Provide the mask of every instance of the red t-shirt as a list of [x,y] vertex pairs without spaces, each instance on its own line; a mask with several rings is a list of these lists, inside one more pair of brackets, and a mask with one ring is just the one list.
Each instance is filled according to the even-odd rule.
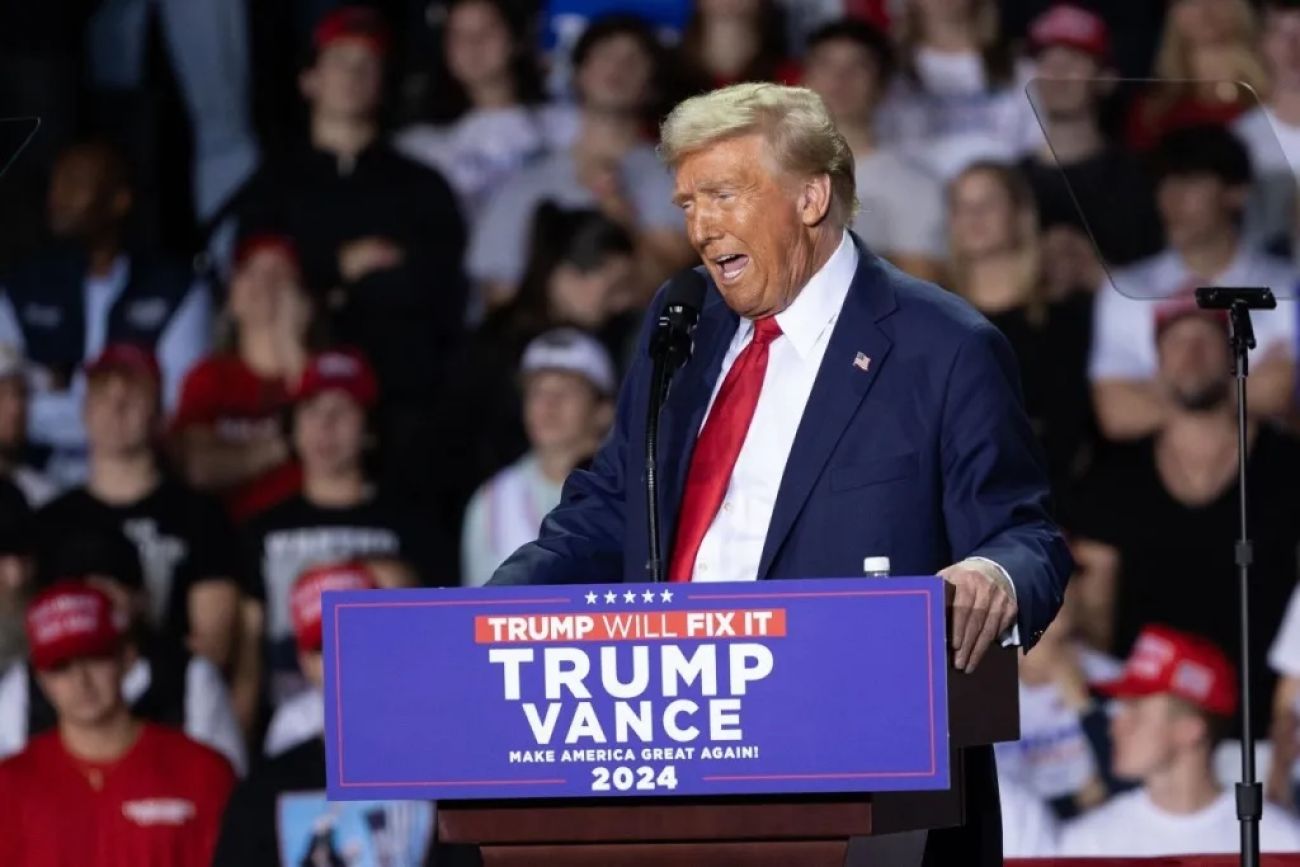
[[229,765],[218,753],[191,740],[179,732],[145,723],[136,742],[120,759],[110,763],[89,763],[68,754],[56,730],[33,738],[24,751],[0,764],[0,864],[28,867],[208,867],[211,862],[225,804],[236,780]]
[[[211,427],[221,439],[234,443],[250,439],[267,426],[280,425],[282,413],[289,404],[288,390],[282,381],[264,378],[251,369],[236,354],[220,354],[210,356],[197,364],[185,378],[177,410],[172,423],[173,432],[193,426]],[[240,522],[296,493],[301,486],[301,469],[296,461],[290,460],[227,492],[225,499],[233,519]]]

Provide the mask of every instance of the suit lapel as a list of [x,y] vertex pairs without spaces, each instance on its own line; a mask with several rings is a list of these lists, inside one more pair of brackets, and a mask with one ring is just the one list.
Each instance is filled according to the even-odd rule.
[[757,577],[766,578],[776,555],[823,472],[832,453],[877,377],[893,344],[876,322],[896,308],[893,293],[882,263],[858,241],[860,261],[813,386],[786,463],[765,542]]
[[690,360],[673,381],[661,415],[660,442],[660,501],[662,534],[665,558],[671,556],[675,527],[686,475],[702,420],[720,372],[722,362],[739,323],[739,317],[727,307],[716,290],[711,288],[694,337],[694,352]]

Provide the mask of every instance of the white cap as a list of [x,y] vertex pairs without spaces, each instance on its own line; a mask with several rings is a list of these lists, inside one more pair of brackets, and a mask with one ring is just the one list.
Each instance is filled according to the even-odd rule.
[[863,573],[868,575],[875,574],[887,574],[890,572],[891,564],[890,558],[886,556],[870,556],[863,559]]
[[521,365],[521,373],[525,375],[542,371],[559,371],[573,373],[584,377],[603,395],[612,395],[616,389],[614,370],[608,353],[600,342],[586,333],[574,328],[562,328],[549,331],[537,337],[528,344],[524,352]]

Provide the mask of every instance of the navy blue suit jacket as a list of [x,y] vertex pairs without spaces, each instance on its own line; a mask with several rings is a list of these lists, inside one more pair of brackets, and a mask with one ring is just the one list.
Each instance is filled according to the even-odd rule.
[[[1027,648],[1038,639],[1058,610],[1073,565],[1065,542],[1049,516],[1047,475],[1021,401],[1016,358],[1001,333],[961,299],[935,286],[909,277],[869,252],[856,237],[860,261],[804,412],[784,471],[759,567],[758,578],[860,577],[864,556],[888,555],[894,575],[929,575],[968,556],[984,556],[1006,568],[1016,588],[1021,642]],[[615,427],[588,470],[575,471],[565,484],[562,501],[544,520],[538,540],[521,548],[494,574],[493,584],[634,582],[647,580],[647,542],[644,484],[644,440],[651,365],[646,352],[648,330],[663,302],[659,293],[643,328],[636,360],[621,390]],[[662,539],[667,562],[692,450],[725,354],[740,322],[711,283],[694,337],[694,354],[674,380],[661,417],[659,462]],[[866,371],[854,363],[859,353],[869,359]]]

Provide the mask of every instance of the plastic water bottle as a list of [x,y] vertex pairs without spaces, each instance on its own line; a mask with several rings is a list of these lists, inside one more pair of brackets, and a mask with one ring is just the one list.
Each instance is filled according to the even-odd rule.
[[872,578],[885,578],[889,576],[891,567],[890,558],[886,556],[870,556],[863,559],[863,570],[865,577]]

